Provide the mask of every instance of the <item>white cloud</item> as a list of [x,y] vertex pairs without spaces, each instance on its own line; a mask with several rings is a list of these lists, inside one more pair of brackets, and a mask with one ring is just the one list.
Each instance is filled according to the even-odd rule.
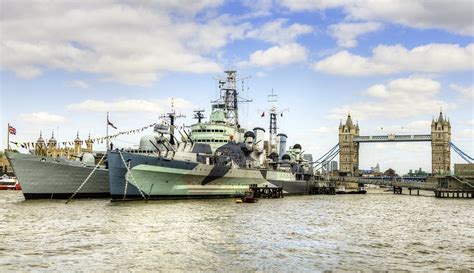
[[33,113],[22,113],[17,116],[17,120],[35,124],[56,124],[61,123],[65,121],[65,118],[62,116],[45,112],[35,112]]
[[325,135],[329,134],[332,135],[337,135],[337,129],[335,126],[334,128],[325,126],[320,126],[322,127],[315,128],[311,130],[312,135]]
[[361,56],[352,54],[347,51],[341,51],[313,64],[313,69],[322,72],[332,74],[356,76],[360,76],[380,74],[389,74],[405,72],[444,72],[451,71],[470,70],[474,68],[474,44],[470,44],[465,47],[453,44],[428,44],[422,46],[416,47],[410,50],[400,45],[389,46],[385,45],[380,45],[372,50],[372,56],[366,58]]
[[451,89],[457,92],[462,96],[465,98],[470,99],[472,103],[473,102],[472,99],[474,99],[474,85],[468,86],[462,86],[454,84],[451,84],[449,85],[450,89]]
[[269,48],[265,50],[258,50],[252,53],[249,57],[249,61],[238,64],[242,66],[248,65],[252,66],[269,67],[273,66],[284,65],[301,62],[306,60],[308,55],[307,49],[299,44],[295,43],[283,45],[277,45]]
[[1,69],[12,70],[20,77],[31,78],[40,75],[44,70],[55,69],[93,73],[106,80],[111,80],[133,85],[147,85],[169,72],[213,73],[221,71],[221,67],[215,60],[215,52],[233,40],[243,38],[250,25],[229,20],[228,16],[222,15],[211,16],[197,19],[196,14],[204,10],[208,11],[221,3],[221,1],[172,1],[142,2],[136,5],[131,2],[106,1],[106,2],[89,2],[78,5],[74,2],[58,2],[38,3],[10,2],[2,3],[2,16],[0,20],[0,29],[2,33],[0,52],[2,56]]
[[[371,86],[365,91],[366,97],[363,102],[356,102],[349,105],[345,105],[332,109],[328,118],[339,119],[344,118],[349,109],[352,116],[359,120],[374,118],[381,118],[385,119],[414,117],[428,113],[433,113],[441,107],[446,110],[453,109],[457,105],[437,99],[437,95],[441,92],[441,83],[428,78],[416,77],[409,77],[390,81],[388,84],[380,84]],[[420,124],[413,124],[415,126]]]
[[474,25],[472,20],[473,12],[473,4],[471,0],[458,0],[454,1],[434,0],[429,1],[419,0],[413,0],[409,1],[403,0],[379,1],[372,0],[352,1],[343,1],[339,0],[335,1],[326,0],[318,1],[301,1],[283,0],[279,3],[293,11],[302,11],[306,10],[313,11],[322,10],[332,8],[342,8],[349,19],[370,20],[378,20],[390,22],[421,29],[440,29],[464,35],[474,35]]
[[23,65],[23,66],[16,67],[13,69],[17,76],[23,79],[32,79],[42,74],[41,70],[32,66],[27,65]]
[[[149,112],[158,113],[163,112],[169,109],[171,105],[171,98],[166,99],[158,100],[119,100],[115,101],[87,100],[76,104],[72,104],[67,106],[68,110],[74,111],[85,112],[104,112],[108,111],[113,112]],[[179,98],[173,98],[175,108],[179,110],[181,109],[188,110],[193,108],[193,104],[185,99]]]
[[268,75],[266,72],[260,71],[256,73],[256,77],[261,78],[267,77]]
[[276,44],[282,45],[294,42],[297,37],[306,34],[310,33],[314,30],[312,26],[295,23],[290,25],[286,27],[284,25],[289,21],[286,19],[280,18],[269,22],[256,29],[249,31],[246,36],[250,38],[260,39],[271,43]]
[[441,0],[436,0],[426,1],[422,0],[410,1],[401,0],[393,1],[355,1],[350,3],[346,8],[351,17],[359,19],[374,20],[385,20],[416,28],[423,29],[437,28],[465,35],[474,35],[474,25],[472,20],[473,12],[473,4],[471,0],[457,0],[452,2]]
[[279,0],[280,4],[288,8],[292,11],[303,11],[308,10],[312,11],[317,10],[322,10],[326,9],[339,7],[348,1],[342,0],[323,0],[313,1],[283,0]]
[[357,47],[357,38],[362,35],[368,33],[376,31],[382,28],[382,24],[377,22],[365,22],[363,23],[342,23],[330,25],[328,28],[330,35],[337,39],[338,46],[348,48]]
[[280,18],[264,24],[258,28],[247,32],[245,37],[262,40],[276,45],[264,50],[258,50],[250,54],[248,61],[243,61],[238,64],[240,66],[252,66],[269,67],[290,64],[305,61],[308,55],[308,50],[303,46],[295,42],[299,36],[313,32],[313,27],[306,25],[295,23],[287,26],[288,19]]
[[[457,141],[470,141],[467,143],[471,144],[471,149],[473,148],[472,143],[473,138],[474,140],[474,128],[472,127],[470,128],[464,128],[466,129],[459,130],[454,133],[453,134],[453,139],[455,139]],[[467,147],[466,147],[464,148],[469,148]]]
[[69,82],[68,85],[72,87],[78,88],[85,89],[89,87],[89,85],[86,81],[80,80],[73,80]]
[[251,10],[244,15],[248,17],[246,18],[255,17],[267,16],[271,15],[271,10],[273,7],[273,0],[244,0],[240,1],[240,3],[247,8]]
[[412,121],[406,124],[393,125],[389,126],[385,126],[374,128],[373,129],[374,132],[380,132],[383,134],[393,134],[391,133],[398,134],[425,134],[430,132],[431,120],[415,120],[417,121]]

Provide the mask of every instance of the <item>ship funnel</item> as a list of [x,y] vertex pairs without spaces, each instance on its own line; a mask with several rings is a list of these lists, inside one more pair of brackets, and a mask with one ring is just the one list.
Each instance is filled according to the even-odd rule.
[[295,158],[298,162],[301,158],[301,154],[302,146],[299,144],[295,144],[292,149],[295,155]]
[[252,145],[254,143],[255,139],[255,133],[251,131],[247,131],[244,135],[244,142],[248,145]]
[[287,138],[288,138],[286,134],[283,134],[281,133],[277,135],[277,151],[280,156],[283,156],[286,152],[286,146]]
[[253,129],[253,132],[255,136],[254,140],[256,145],[259,150],[263,151],[264,147],[264,139],[265,131],[264,129],[260,127],[257,127]]

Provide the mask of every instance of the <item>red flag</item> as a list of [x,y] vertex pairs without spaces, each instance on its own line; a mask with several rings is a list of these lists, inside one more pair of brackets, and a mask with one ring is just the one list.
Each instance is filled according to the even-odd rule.
[[265,112],[262,112],[261,117],[264,117],[265,116]]
[[13,127],[9,125],[8,129],[9,133],[9,134],[16,135],[16,129]]

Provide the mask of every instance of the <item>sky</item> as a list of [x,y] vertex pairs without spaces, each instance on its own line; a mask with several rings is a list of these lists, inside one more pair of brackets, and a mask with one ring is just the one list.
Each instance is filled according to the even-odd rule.
[[[188,125],[194,123],[193,110],[203,108],[207,117],[211,107],[210,102],[218,97],[218,80],[226,69],[237,69],[239,78],[247,78],[237,84],[241,96],[253,100],[240,107],[240,121],[245,128],[268,127],[268,115],[262,118],[261,113],[272,107],[267,98],[273,89],[278,98],[277,108],[288,109],[278,120],[278,131],[288,135],[290,145],[298,143],[316,159],[337,144],[339,122],[349,114],[360,124],[360,135],[412,134],[430,134],[431,119],[442,110],[452,123],[452,142],[468,154],[474,156],[474,2],[469,0],[355,1],[324,0],[316,1],[285,0],[217,1],[166,1],[10,1],[0,0],[0,60],[1,150],[6,146],[7,122],[18,130],[9,140],[19,142],[34,142],[38,137],[41,129],[46,140],[54,133],[59,142],[73,141],[78,131],[81,138],[106,136],[106,111],[119,130],[111,129],[111,133],[138,128],[159,121],[159,116],[171,110],[171,97],[178,112],[187,116],[177,122]],[[420,168],[431,172],[431,143],[394,143],[360,144],[360,169],[367,169],[379,163],[382,170],[392,168],[401,173]],[[142,135],[151,133],[151,129],[137,134],[120,137],[113,143],[118,147],[135,147]],[[464,163],[461,158],[452,151],[452,163]],[[101,144],[94,149],[106,149]]]

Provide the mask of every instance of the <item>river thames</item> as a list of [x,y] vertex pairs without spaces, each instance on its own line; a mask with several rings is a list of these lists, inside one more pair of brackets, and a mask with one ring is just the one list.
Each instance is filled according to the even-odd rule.
[[365,195],[303,196],[269,200],[261,199],[257,204],[236,204],[234,199],[133,202],[111,202],[107,200],[75,200],[67,205],[61,200],[24,201],[21,192],[9,191],[0,192],[0,271],[32,270],[37,271],[91,270],[184,271],[312,271],[338,270],[343,271],[368,270],[474,270],[474,200],[446,199],[418,196],[394,195],[375,188]]

